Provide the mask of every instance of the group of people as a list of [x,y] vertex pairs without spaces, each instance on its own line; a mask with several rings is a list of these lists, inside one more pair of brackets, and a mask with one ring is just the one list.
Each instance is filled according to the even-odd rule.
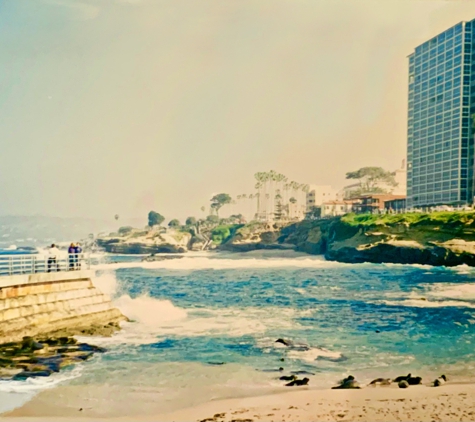
[[[68,253],[69,271],[81,269],[80,254],[82,253],[82,249],[80,243],[71,243],[68,249]],[[56,271],[60,271],[59,262],[58,263],[60,251],[55,244],[52,244],[48,251],[47,272]]]
[[69,249],[68,247],[69,263],[69,270],[79,270],[81,266],[80,259],[79,261],[79,256],[82,252],[82,247],[81,249],[80,243],[71,243]]

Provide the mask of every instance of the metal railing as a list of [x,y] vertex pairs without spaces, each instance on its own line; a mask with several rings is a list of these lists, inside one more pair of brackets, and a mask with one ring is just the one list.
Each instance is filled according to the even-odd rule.
[[89,257],[85,254],[62,254],[55,257],[35,254],[14,254],[10,255],[0,255],[0,276],[5,276],[23,274],[30,274],[54,272],[65,271],[75,271],[85,269],[90,269],[91,262]]

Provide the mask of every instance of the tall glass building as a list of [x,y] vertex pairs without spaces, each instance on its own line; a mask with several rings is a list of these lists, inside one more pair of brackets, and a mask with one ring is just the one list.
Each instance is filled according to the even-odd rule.
[[409,57],[408,143],[407,150],[407,207],[424,207],[443,204],[460,205],[474,202],[474,130],[471,116],[475,114],[475,19],[469,22],[462,22],[417,47]]

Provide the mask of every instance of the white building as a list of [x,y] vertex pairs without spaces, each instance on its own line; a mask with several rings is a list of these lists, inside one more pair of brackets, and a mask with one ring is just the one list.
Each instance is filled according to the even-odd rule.
[[310,185],[309,191],[306,195],[306,211],[309,212],[314,207],[319,207],[325,202],[331,201],[337,199],[337,191],[328,185],[323,186],[321,185]]
[[407,183],[407,175],[406,162],[404,159],[402,162],[401,168],[396,170],[394,173],[395,173],[395,180],[398,185],[391,191],[392,194],[397,195],[406,195],[407,191],[406,187]]
[[288,203],[284,208],[285,211],[287,215],[287,218],[293,221],[298,221],[303,220],[305,214],[303,211],[301,206],[300,206],[296,203]]
[[353,201],[348,201],[334,200],[325,202],[321,205],[321,217],[334,216],[344,215],[352,212]]

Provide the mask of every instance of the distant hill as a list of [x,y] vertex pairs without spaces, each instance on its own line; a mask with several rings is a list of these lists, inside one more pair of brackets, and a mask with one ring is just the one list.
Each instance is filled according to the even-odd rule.
[[42,247],[54,242],[58,243],[76,241],[86,238],[89,234],[108,233],[116,230],[123,225],[145,225],[145,221],[131,220],[124,221],[111,219],[107,220],[80,218],[68,218],[41,216],[0,216],[0,249],[11,245],[20,246],[31,246]]

